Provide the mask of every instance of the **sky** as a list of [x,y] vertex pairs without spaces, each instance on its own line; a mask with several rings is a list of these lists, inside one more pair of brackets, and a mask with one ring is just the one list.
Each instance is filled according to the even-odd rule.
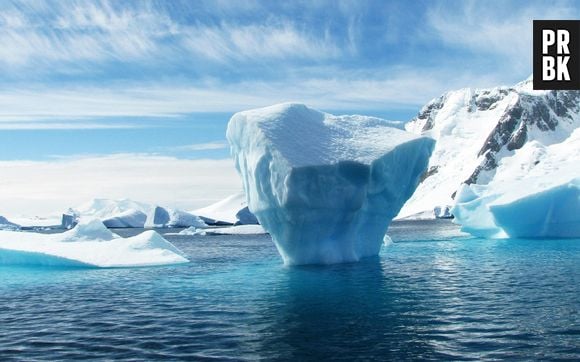
[[4,1],[0,5],[0,215],[51,213],[96,197],[133,199],[173,207],[198,208],[241,189],[224,137],[228,119],[237,111],[289,101],[300,102],[331,113],[372,115],[394,120],[409,121],[425,103],[449,90],[467,87],[479,88],[515,84],[531,75],[532,19],[575,19],[580,13],[580,3],[571,1],[241,1],[87,1]]

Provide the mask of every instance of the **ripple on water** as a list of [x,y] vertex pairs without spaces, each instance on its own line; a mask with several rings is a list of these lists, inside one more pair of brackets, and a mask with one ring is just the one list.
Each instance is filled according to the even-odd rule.
[[[283,267],[268,236],[168,237],[193,260],[189,265],[140,269],[0,268],[0,360],[68,360],[85,359],[146,360],[263,359],[296,360],[336,359],[349,360],[391,359],[470,360],[493,359],[580,359],[580,269],[580,240],[485,240],[469,238],[448,222],[405,222],[393,224],[389,232],[394,242],[380,257],[359,263],[324,267]],[[120,230],[128,235],[136,230]]]

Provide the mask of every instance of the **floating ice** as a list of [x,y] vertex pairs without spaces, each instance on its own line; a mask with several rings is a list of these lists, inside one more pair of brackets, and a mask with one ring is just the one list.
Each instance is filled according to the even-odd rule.
[[16,230],[20,229],[20,226],[19,225],[12,222],[11,222],[4,217],[2,216],[0,216],[0,230]]
[[501,188],[471,185],[463,187],[458,195],[460,199],[452,211],[458,223],[462,224],[462,231],[468,232],[476,236],[492,238],[512,237],[517,238],[539,238],[580,237],[580,177],[563,182],[547,186],[539,179],[531,179],[515,182]]
[[201,229],[193,227],[188,228],[181,231],[177,233],[167,233],[164,235],[252,235],[265,234],[267,233],[264,228],[260,225],[237,225],[233,226],[214,228],[207,228]]
[[177,264],[189,262],[184,254],[155,231],[147,231],[133,237],[123,238],[111,232],[98,220],[81,220],[75,228],[60,234],[43,234],[26,232],[0,231],[0,265],[30,265],[53,266],[121,267],[135,267]]
[[180,210],[171,209],[155,206],[147,217],[147,221],[145,223],[145,227],[165,228],[166,227],[191,227],[202,228],[207,226],[203,220],[197,216]]
[[248,208],[245,194],[242,192],[230,196],[225,199],[203,208],[195,210],[192,213],[201,217],[209,224],[243,224],[258,224],[256,217],[250,212]]
[[[462,230],[477,236],[490,238],[517,237],[549,238],[554,237],[580,237],[580,128],[562,143],[546,147],[536,143],[528,143],[513,157],[503,160],[497,170],[508,169],[488,185],[463,185],[456,197],[456,204],[452,210],[456,222],[462,225]],[[532,155],[541,154],[531,166],[526,160]],[[538,152],[539,147],[543,152]]]
[[69,230],[70,229],[77,225],[80,216],[74,209],[70,208],[66,211],[66,212],[62,214],[61,224],[61,228]]
[[134,228],[153,227],[157,228],[174,227],[188,227],[190,226],[203,227],[207,225],[198,217],[190,213],[176,209],[161,207],[133,201],[128,199],[115,200],[107,199],[95,199],[90,202],[81,206],[77,209],[70,209],[63,215],[62,224],[63,228],[69,228],[74,224],[74,220],[80,216],[88,218],[96,218],[102,221],[107,227],[114,228]]
[[147,219],[147,215],[141,211],[133,209],[129,209],[114,215],[108,218],[103,218],[102,222],[106,227],[111,228],[143,228]]
[[228,125],[227,137],[249,201],[249,208],[272,237],[277,248],[286,264],[324,264],[356,261],[363,257],[378,254],[389,223],[416,188],[420,175],[424,172],[434,144],[433,139],[417,136],[392,127],[380,119],[358,116],[335,116],[317,111],[300,104],[283,104],[234,114]]

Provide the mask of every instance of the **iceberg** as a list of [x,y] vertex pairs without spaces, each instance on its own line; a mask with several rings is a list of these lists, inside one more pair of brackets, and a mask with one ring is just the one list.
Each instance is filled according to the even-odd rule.
[[63,233],[55,234],[43,234],[30,232],[0,231],[0,265],[66,266],[103,267],[131,267],[154,266],[187,263],[188,261],[184,254],[155,231],[147,231],[133,237],[123,238],[109,231],[101,221],[95,219],[87,220],[81,219],[76,227]]
[[575,238],[580,237],[580,176],[563,182],[547,186],[539,179],[530,179],[513,183],[501,188],[497,188],[478,185],[463,186],[458,193],[458,201],[452,211],[455,216],[456,222],[462,225],[461,230],[479,237],[494,238]]
[[209,206],[192,211],[193,214],[198,215],[208,224],[215,225],[237,225],[258,224],[258,221],[254,215],[249,211],[245,194],[242,192],[230,196]]
[[143,228],[147,219],[147,215],[139,210],[129,209],[119,213],[103,219],[102,222],[106,227],[111,228]]
[[403,131],[377,118],[358,116],[336,116],[311,109],[301,104],[288,103],[237,113],[230,120],[227,130],[227,138],[247,196],[249,209],[270,234],[285,264],[326,264],[357,261],[361,258],[378,254],[390,222],[413,192],[426,168],[434,145],[434,140]]
[[192,226],[199,227],[203,227],[207,226],[202,219],[195,215],[181,210],[155,206],[126,199],[117,200],[103,199],[95,199],[90,202],[80,206],[78,209],[70,209],[63,214],[61,223],[63,228],[69,228],[73,226],[76,219],[80,217],[91,218],[96,218],[100,220],[109,228],[142,228],[146,227],[153,228],[186,227]]
[[[451,212],[455,217],[454,222],[461,224],[462,230],[478,237],[495,238],[571,238],[580,237],[580,169],[580,129],[576,129],[564,142],[546,147],[536,142],[530,142],[523,147],[512,157],[504,159],[498,166],[498,170],[505,170],[495,179],[487,185],[463,185],[457,193],[456,202]],[[529,159],[535,160],[532,164]]]
[[78,221],[80,216],[74,209],[70,208],[66,211],[66,212],[62,214],[61,224],[61,228],[69,230],[70,229],[71,229],[78,224]]
[[150,205],[133,201],[128,199],[115,200],[105,199],[95,199],[75,209],[69,209],[68,213],[87,218],[95,218],[101,220],[106,227],[115,228],[143,228],[147,219],[147,215],[151,209]]
[[207,224],[198,216],[179,210],[164,208],[159,206],[155,206],[146,218],[145,227],[160,228],[172,228],[189,227],[202,228],[207,227]]
[[0,216],[0,230],[19,230],[20,228],[20,226],[18,224],[11,222],[4,217],[2,216]]

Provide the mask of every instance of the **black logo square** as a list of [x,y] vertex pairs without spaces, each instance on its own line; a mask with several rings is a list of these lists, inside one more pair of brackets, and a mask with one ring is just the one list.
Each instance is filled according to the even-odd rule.
[[537,90],[569,90],[580,89],[580,20],[533,20],[533,88]]

